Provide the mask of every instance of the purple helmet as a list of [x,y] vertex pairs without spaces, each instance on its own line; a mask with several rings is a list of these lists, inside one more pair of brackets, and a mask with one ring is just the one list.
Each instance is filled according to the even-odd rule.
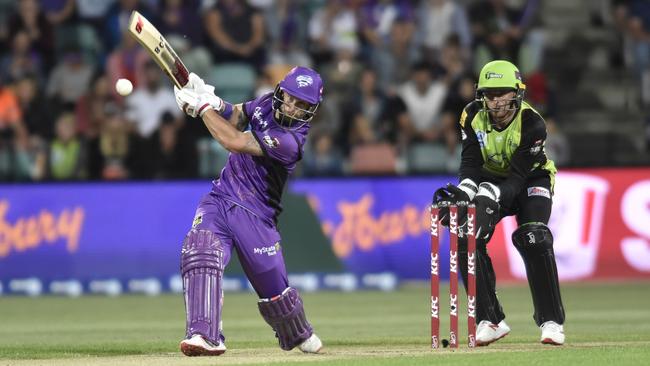
[[[283,127],[294,129],[299,128],[311,121],[322,99],[323,85],[320,75],[315,71],[306,67],[299,66],[293,68],[279,83],[276,87],[273,96],[273,111],[279,113],[279,118],[278,123]],[[310,104],[306,109],[296,108],[304,113],[300,118],[287,115],[283,112],[281,107],[284,103],[284,94],[285,92],[294,97]]]

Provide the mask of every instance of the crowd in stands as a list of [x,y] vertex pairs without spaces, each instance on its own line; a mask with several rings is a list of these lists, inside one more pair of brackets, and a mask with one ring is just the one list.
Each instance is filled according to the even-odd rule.
[[[294,65],[314,66],[325,78],[325,98],[314,121],[299,174],[306,176],[335,176],[361,174],[423,174],[435,172],[456,173],[461,160],[457,121],[464,106],[474,99],[476,72],[490,59],[505,58],[518,64],[528,85],[527,98],[549,121],[549,153],[561,165],[567,161],[566,140],[554,131],[552,98],[542,68],[544,44],[539,13],[541,0],[467,0],[161,0],[0,0],[0,181],[164,179],[187,179],[217,176],[228,154],[212,139],[200,120],[187,118],[177,109],[171,85],[149,56],[124,30],[132,10],[138,10],[159,28],[190,69],[215,86],[217,94],[234,104],[271,91],[281,76]],[[121,98],[113,88],[118,78],[128,78],[136,87],[131,95]],[[647,29],[644,36],[646,64],[649,60]]]
[[645,115],[645,133],[646,149],[650,151],[650,2],[641,0],[612,0],[612,20],[622,39],[622,50],[625,66],[633,71],[636,78],[640,92],[640,105]]

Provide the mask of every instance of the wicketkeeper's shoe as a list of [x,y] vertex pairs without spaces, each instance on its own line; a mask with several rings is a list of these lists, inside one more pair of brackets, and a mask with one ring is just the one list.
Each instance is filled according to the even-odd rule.
[[306,353],[319,353],[322,349],[323,346],[321,341],[318,336],[314,333],[306,340],[297,347],[303,352]]
[[487,320],[482,320],[479,324],[477,328],[476,337],[476,342],[477,346],[486,346],[504,337],[509,334],[510,330],[509,326],[503,320],[497,324],[495,324]]
[[547,321],[540,326],[542,332],[541,335],[541,343],[545,344],[556,345],[563,345],[565,340],[565,336],[563,330],[563,325],[557,323],[553,321]]
[[184,340],[180,342],[180,348],[183,354],[187,356],[218,356],[222,354],[226,351],[226,345],[222,342],[216,345],[207,340],[202,336],[198,334],[194,334],[191,338]]

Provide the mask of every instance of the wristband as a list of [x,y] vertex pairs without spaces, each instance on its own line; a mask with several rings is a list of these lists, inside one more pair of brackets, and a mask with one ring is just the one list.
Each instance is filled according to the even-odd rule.
[[229,120],[233,113],[233,107],[231,103],[224,101],[223,100],[224,108],[222,112],[220,112],[220,114],[224,119]]

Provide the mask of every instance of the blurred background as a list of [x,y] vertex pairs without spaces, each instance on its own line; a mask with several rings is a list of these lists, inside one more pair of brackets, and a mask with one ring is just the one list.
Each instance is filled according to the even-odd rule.
[[[526,99],[546,118],[548,133],[546,152],[561,169],[557,182],[552,225],[561,280],[650,279],[650,21],[650,2],[638,0],[248,0],[0,0],[0,294],[103,293],[181,291],[178,265],[181,240],[190,227],[196,205],[226,161],[228,152],[212,139],[201,122],[184,116],[176,106],[170,82],[135,41],[123,33],[131,11],[138,10],[157,26],[190,69],[215,86],[217,95],[235,104],[270,91],[287,71],[296,64],[315,67],[324,77],[325,93],[302,161],[284,197],[285,213],[279,218],[291,284],[306,290],[376,288],[391,290],[404,281],[426,280],[429,270],[427,206],[436,187],[455,180],[460,161],[458,119],[463,107],[474,98],[474,85],[480,66],[493,59],[507,59],[517,64],[527,85]],[[508,218],[500,224],[490,248],[500,281],[524,281],[523,267],[509,240],[515,222]],[[244,290],[249,287],[236,263],[229,266],[227,290]],[[136,90],[125,98],[113,89],[118,77],[131,79]]]

